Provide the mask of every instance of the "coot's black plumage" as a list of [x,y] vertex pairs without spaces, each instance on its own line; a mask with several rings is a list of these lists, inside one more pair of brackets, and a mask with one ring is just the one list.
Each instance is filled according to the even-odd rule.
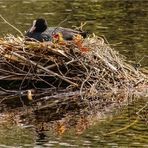
[[42,42],[43,41],[50,41],[51,40],[51,36],[46,33],[44,33],[47,28],[47,24],[46,20],[42,18],[37,18],[39,19],[34,20],[32,26],[27,32],[25,35],[27,37],[37,40]]

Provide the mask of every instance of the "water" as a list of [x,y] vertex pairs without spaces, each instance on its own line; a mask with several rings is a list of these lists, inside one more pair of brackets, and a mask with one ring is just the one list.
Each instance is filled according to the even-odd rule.
[[[59,135],[56,131],[55,127],[47,131],[37,130],[41,127],[33,126],[16,126],[16,124],[5,124],[0,126],[0,147],[5,148],[6,146],[13,147],[11,146],[18,147],[24,147],[28,148],[33,147],[37,148],[44,147],[53,147],[62,148],[60,147],[66,148],[73,147],[75,148],[84,147],[105,147],[109,148],[111,147],[116,148],[121,147],[126,148],[130,147],[135,147],[144,148],[148,147],[148,121],[146,121],[147,117],[147,109],[145,108],[141,114],[143,116],[135,123],[136,117],[136,113],[147,101],[142,99],[138,99],[121,109],[120,108],[120,112],[113,112],[114,115],[110,115],[96,122],[88,128],[82,133],[78,134],[77,130],[78,126],[73,126],[67,130],[65,132],[63,135]],[[134,124],[128,128],[127,126],[131,124]],[[82,127],[79,123],[78,125],[81,127]],[[108,134],[112,132],[115,133]]]
[[[9,0],[0,0],[0,14],[10,23],[23,32],[29,28],[34,18],[43,17],[47,19],[49,26],[57,26],[61,22],[67,18],[67,20],[61,25],[64,27],[79,26],[81,22],[87,22],[87,25],[83,27],[91,33],[94,32],[98,35],[105,37],[114,49],[119,51],[122,54],[126,56],[128,61],[132,61],[132,63],[136,63],[140,61],[142,57],[146,57],[139,63],[144,67],[148,68],[148,57],[147,59],[148,51],[147,47],[148,39],[148,8],[148,0],[74,0],[47,0]],[[134,122],[137,110],[146,103],[147,97],[145,101],[143,98],[127,107],[112,117],[108,117],[107,120],[99,121],[86,130],[80,135],[75,135],[73,128],[61,136],[56,135],[51,130],[41,133],[36,133],[36,127],[32,127],[16,126],[16,124],[4,124],[0,126],[0,147],[36,147],[114,147],[112,148],[121,147],[148,147],[148,138],[147,129],[148,131],[147,121],[141,119],[132,126],[122,131],[106,136],[104,134],[114,131]],[[1,20],[0,21],[0,36],[11,33],[12,34],[17,34],[19,33]],[[147,112],[146,111],[141,115],[145,116]]]

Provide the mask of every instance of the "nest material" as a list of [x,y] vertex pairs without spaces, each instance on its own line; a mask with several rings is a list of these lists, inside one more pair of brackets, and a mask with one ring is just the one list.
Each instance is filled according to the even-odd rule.
[[81,41],[81,45],[78,44],[78,42],[72,41],[64,43],[56,43],[52,44],[37,42],[26,41],[22,38],[10,35],[0,40],[0,56],[1,60],[0,69],[0,80],[22,80],[22,87],[25,80],[31,81],[35,86],[35,82],[43,82],[39,84],[45,85],[43,84],[47,83],[49,88],[64,88],[70,87],[82,90],[87,90],[91,92],[89,93],[96,92],[102,90],[111,90],[114,88],[125,88],[129,87],[132,88],[137,85],[138,82],[144,82],[146,77],[140,72],[136,70],[125,62],[125,58],[116,51],[111,49],[109,45],[105,43],[103,39],[96,36],[84,39],[80,39]]

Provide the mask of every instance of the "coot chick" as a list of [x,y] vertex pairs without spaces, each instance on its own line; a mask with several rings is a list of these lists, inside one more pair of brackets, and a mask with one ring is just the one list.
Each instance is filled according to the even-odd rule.
[[72,40],[74,35],[79,34],[84,38],[86,38],[87,34],[86,32],[74,30],[69,28],[57,27],[48,27],[45,32],[47,32],[45,33],[51,36],[55,35],[53,34],[61,33],[64,40]]

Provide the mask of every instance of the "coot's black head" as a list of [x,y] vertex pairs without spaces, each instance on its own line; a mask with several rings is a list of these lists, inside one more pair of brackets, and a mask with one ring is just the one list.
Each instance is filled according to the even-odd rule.
[[33,31],[38,32],[44,32],[47,28],[47,24],[46,20],[42,18],[39,18],[35,20],[33,24],[35,28],[35,30]]

